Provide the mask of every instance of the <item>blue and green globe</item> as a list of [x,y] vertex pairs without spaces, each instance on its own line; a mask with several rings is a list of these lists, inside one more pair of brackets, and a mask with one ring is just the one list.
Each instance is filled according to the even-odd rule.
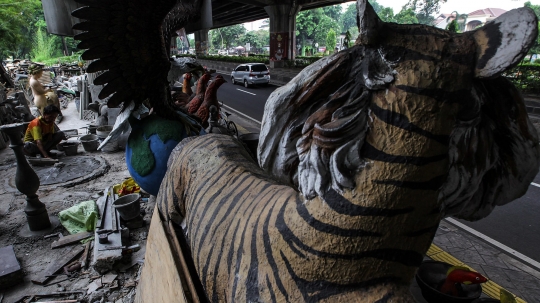
[[[151,115],[136,123],[131,123],[132,129],[126,147],[126,159],[127,167],[132,177],[139,186],[145,191],[155,196],[158,194],[159,188],[167,170],[167,161],[172,151],[179,142],[188,136],[184,126],[181,122],[162,118],[156,115]],[[204,134],[203,130],[200,134]],[[198,135],[193,133],[190,135]]]

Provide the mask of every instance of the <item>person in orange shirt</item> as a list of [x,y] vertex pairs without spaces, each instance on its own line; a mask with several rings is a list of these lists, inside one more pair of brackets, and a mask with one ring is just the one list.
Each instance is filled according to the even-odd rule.
[[23,150],[26,155],[33,156],[37,155],[39,153],[46,158],[50,158],[49,151],[65,138],[65,134],[61,131],[55,132],[55,120],[61,111],[55,105],[48,105],[43,110],[43,115],[31,121],[27,128],[24,139],[24,146]]

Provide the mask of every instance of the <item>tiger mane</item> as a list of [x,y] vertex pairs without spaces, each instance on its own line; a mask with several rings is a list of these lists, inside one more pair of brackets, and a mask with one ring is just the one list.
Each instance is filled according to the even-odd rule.
[[[271,173],[279,180],[298,189],[308,199],[323,195],[330,187],[341,193],[344,188],[352,189],[355,185],[354,177],[364,164],[359,153],[369,126],[367,122],[372,90],[382,89],[394,79],[395,72],[379,51],[361,46],[356,46],[331,57],[323,59],[305,69],[306,71],[270,96],[267,104],[279,104],[272,107],[266,107],[261,130],[261,139],[259,145],[259,163],[262,168]],[[292,98],[282,98],[280,91],[296,90]],[[310,75],[305,78],[299,78],[303,75]],[[336,87],[340,87],[334,91],[329,90]]]

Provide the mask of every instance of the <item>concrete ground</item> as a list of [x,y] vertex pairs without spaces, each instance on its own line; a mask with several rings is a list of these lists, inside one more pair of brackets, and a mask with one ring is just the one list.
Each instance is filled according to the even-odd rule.
[[[113,270],[112,273],[117,274],[118,289],[114,290],[106,285],[98,290],[88,293],[88,287],[94,281],[98,281],[103,277],[91,268],[79,272],[66,281],[55,283],[66,279],[66,276],[59,276],[52,280],[49,286],[34,285],[30,280],[37,277],[44,272],[49,265],[60,256],[67,254],[75,245],[52,250],[50,245],[56,238],[44,239],[44,236],[24,237],[19,234],[26,229],[26,217],[23,211],[26,204],[25,196],[17,191],[14,184],[14,179],[16,168],[14,153],[9,147],[0,151],[0,171],[2,182],[0,182],[0,247],[13,245],[15,253],[24,273],[24,283],[5,289],[0,289],[0,302],[11,303],[26,295],[60,292],[81,291],[82,294],[51,297],[44,297],[58,300],[75,299],[79,302],[132,302],[140,265],[136,264],[128,269]],[[96,200],[105,188],[113,184],[120,183],[129,176],[125,162],[124,152],[120,151],[115,153],[87,152],[79,144],[77,157],[89,156],[102,160],[105,166],[101,175],[96,175],[94,179],[73,186],[65,187],[58,185],[42,186],[37,193],[41,201],[46,205],[49,215],[55,216],[61,211],[83,201]],[[80,128],[87,125],[88,121],[80,120],[73,101],[63,110],[64,119],[59,125],[61,130],[77,129],[79,135],[86,134],[86,130]],[[130,234],[131,242],[144,245],[149,224],[143,228],[132,230]],[[149,223],[153,207],[150,202],[142,205],[146,212],[145,220]],[[65,236],[70,234],[60,225],[52,232],[62,232]],[[142,259],[140,252],[135,258]],[[60,162],[67,157],[59,157]]]

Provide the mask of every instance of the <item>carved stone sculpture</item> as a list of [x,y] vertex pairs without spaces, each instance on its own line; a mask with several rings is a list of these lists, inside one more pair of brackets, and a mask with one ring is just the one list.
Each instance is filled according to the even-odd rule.
[[495,206],[505,204],[524,194],[538,170],[540,159],[538,136],[529,120],[520,94],[511,83],[499,75],[522,59],[537,37],[537,19],[531,10],[524,8],[508,12],[477,31],[457,34],[422,25],[400,25],[381,22],[367,1],[358,0],[360,35],[355,46],[320,60],[304,70],[288,84],[276,90],[266,104],[258,151],[259,165],[251,161],[248,152],[233,138],[214,134],[183,140],[172,153],[157,201],[162,219],[182,223],[196,270],[210,302],[414,302],[408,290],[413,276],[432,240],[441,219],[450,215],[472,220],[487,216]]

